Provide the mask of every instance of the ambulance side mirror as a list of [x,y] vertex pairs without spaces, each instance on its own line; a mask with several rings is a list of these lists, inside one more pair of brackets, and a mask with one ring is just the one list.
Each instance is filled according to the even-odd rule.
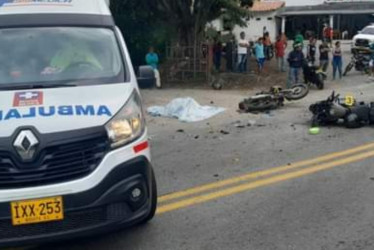
[[138,71],[138,75],[137,79],[139,87],[140,88],[144,89],[147,88],[152,88],[155,86],[156,80],[155,74],[153,68],[150,66],[140,66]]

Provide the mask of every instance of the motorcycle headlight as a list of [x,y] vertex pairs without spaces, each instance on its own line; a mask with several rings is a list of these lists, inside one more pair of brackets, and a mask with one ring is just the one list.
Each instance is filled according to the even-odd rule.
[[108,136],[112,144],[111,143],[112,148],[120,147],[133,141],[140,137],[144,133],[145,123],[139,95],[135,90],[128,101],[121,109],[105,126],[107,131]]

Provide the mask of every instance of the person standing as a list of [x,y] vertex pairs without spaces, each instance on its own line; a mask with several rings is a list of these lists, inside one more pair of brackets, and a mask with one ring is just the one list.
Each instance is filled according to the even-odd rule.
[[278,36],[275,44],[276,60],[277,58],[278,70],[280,72],[285,72],[285,58],[284,60],[286,46],[287,46],[285,42],[281,39],[281,36]]
[[255,46],[255,54],[258,66],[258,74],[260,75],[262,72],[264,68],[265,60],[266,60],[264,50],[263,37],[259,38]]
[[270,52],[272,45],[272,44],[269,33],[267,31],[264,36],[264,51],[266,59],[268,60],[272,59],[270,57]]
[[238,66],[239,72],[243,73],[244,72],[247,70],[247,58],[249,43],[246,39],[245,41],[245,33],[243,32],[240,33],[240,38],[238,46]]
[[287,88],[293,87],[291,86],[299,82],[299,77],[302,66],[304,59],[304,55],[302,51],[302,45],[298,43],[297,43],[293,45],[295,46],[293,51],[289,53],[288,60],[290,68],[289,73],[289,79],[287,83]]
[[323,33],[323,39],[324,37],[323,41],[328,43],[326,44],[328,44],[332,45],[333,31],[333,30],[328,24],[324,24]]
[[235,37],[232,37],[227,43],[224,50],[225,50],[226,62],[226,70],[230,72],[234,71],[233,70],[233,57],[234,53]]
[[337,79],[336,78],[336,73],[338,70],[339,74],[339,77],[341,80],[342,76],[342,70],[343,64],[342,55],[342,51],[341,46],[339,41],[338,40],[335,44],[335,47],[333,51],[333,63],[332,61],[333,67],[333,80]]
[[152,67],[154,71],[156,79],[156,86],[157,88],[161,88],[161,81],[160,74],[158,69],[159,59],[157,52],[156,54],[153,47],[150,47],[145,59],[147,64],[148,65]]
[[369,80],[374,80],[374,43],[371,43],[369,46],[370,52],[371,52],[370,54],[371,58],[369,64]]
[[324,72],[327,72],[328,67],[329,63],[329,55],[330,49],[327,41],[325,41],[319,46],[320,56],[320,66]]
[[213,50],[213,59],[216,70],[219,72],[221,67],[221,61],[222,53],[223,49],[222,44],[217,38],[214,43]]
[[307,60],[313,64],[314,66],[316,59],[316,53],[317,49],[316,44],[316,40],[313,36],[312,38],[311,36],[310,41],[307,48]]

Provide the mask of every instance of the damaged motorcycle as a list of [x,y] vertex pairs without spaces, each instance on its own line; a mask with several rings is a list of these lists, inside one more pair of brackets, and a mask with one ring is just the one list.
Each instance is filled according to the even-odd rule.
[[274,109],[284,105],[285,100],[291,101],[292,100],[298,100],[303,98],[309,93],[309,89],[307,85],[303,84],[298,84],[289,89],[283,89],[279,86],[275,86],[271,87],[269,91],[265,92],[265,91],[258,93],[256,95],[246,99],[239,103],[239,110],[243,112],[264,111]]
[[341,98],[339,94],[335,94],[333,91],[332,93],[326,100],[320,101],[316,103],[311,105],[309,109],[313,113],[312,123],[312,127],[324,126],[328,125],[339,124],[343,125],[348,128],[359,128],[366,125],[370,124],[374,124],[374,102],[367,104],[363,102],[357,102],[353,96],[348,95],[343,98]]

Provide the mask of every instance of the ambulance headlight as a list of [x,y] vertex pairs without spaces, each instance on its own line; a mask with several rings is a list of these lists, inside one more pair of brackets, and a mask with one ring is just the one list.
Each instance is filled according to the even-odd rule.
[[113,148],[125,145],[135,140],[140,137],[143,133],[145,125],[139,94],[135,90],[128,101],[116,115],[112,119],[106,126],[106,129]]

